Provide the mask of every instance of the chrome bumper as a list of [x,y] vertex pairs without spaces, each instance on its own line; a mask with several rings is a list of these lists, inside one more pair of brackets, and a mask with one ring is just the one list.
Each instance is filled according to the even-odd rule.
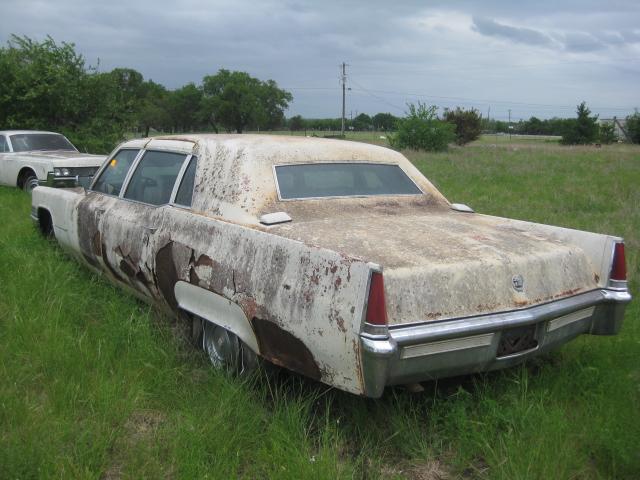
[[[583,333],[598,335],[615,335],[620,330],[626,305],[632,298],[627,290],[601,289],[549,303],[520,310],[420,324],[390,326],[387,332],[360,333],[360,342],[365,396],[380,397],[386,385],[411,383],[445,377],[498,369],[511,366],[563,344]],[[533,338],[529,348],[510,354],[501,353],[507,335],[525,328]]]

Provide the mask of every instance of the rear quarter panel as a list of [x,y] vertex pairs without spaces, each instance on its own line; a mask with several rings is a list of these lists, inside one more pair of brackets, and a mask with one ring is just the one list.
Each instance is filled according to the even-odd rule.
[[370,266],[361,260],[254,229],[215,219],[177,208],[167,209],[165,224],[171,228],[156,239],[155,275],[158,287],[168,303],[176,302],[172,291],[177,281],[185,281],[223,296],[240,306],[250,321],[257,338],[261,355],[274,363],[353,393],[363,393],[358,336],[361,326]]

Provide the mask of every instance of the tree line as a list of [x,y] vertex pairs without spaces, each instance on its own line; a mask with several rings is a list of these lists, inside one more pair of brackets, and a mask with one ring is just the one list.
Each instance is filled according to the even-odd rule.
[[[293,99],[292,94],[280,88],[274,80],[263,81],[243,72],[221,69],[214,74],[204,76],[200,84],[189,83],[173,91],[145,77],[134,69],[120,67],[104,73],[96,67],[88,66],[73,44],[55,42],[50,36],[40,42],[28,38],[13,35],[5,47],[0,47],[0,128],[53,130],[63,133],[83,151],[108,152],[130,132],[148,137],[151,128],[164,132],[174,133],[199,131],[234,132],[285,129],[292,130],[340,131],[342,122],[340,118],[304,118],[299,115],[286,119],[284,113]],[[411,104],[403,117],[381,112],[372,116],[362,113],[347,121],[348,130],[389,132],[389,139],[395,148],[423,148],[429,150],[441,150],[453,142],[462,145],[474,140],[484,131],[538,135],[560,135],[564,144],[610,143],[616,140],[613,125],[599,125],[584,102],[578,106],[576,118],[531,119],[511,124],[504,121],[484,119],[476,109],[445,109],[442,115],[438,115],[438,107],[419,103]],[[632,141],[640,144],[640,114],[627,117],[627,132]]]
[[219,131],[240,133],[247,129],[260,130],[282,128],[285,122],[284,112],[293,98],[291,93],[282,89],[272,80],[263,81],[251,76],[247,73],[222,69],[212,75],[205,76],[200,84],[189,83],[175,90],[170,90],[151,80],[145,80],[142,74],[131,68],[116,68],[108,72],[100,72],[96,67],[88,66],[73,44],[55,42],[50,36],[41,42],[13,35],[5,47],[0,48],[0,83],[2,90],[0,97],[0,127],[10,129],[42,129],[62,132],[84,151],[107,152],[123,139],[127,132],[138,132],[147,137],[151,128],[166,132]]

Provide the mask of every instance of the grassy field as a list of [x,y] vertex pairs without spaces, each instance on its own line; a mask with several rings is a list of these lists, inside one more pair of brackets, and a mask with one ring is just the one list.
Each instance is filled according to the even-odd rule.
[[[390,388],[381,400],[364,400],[282,372],[241,381],[210,369],[203,356],[172,335],[172,327],[152,310],[70,260],[58,247],[38,236],[29,221],[29,197],[14,189],[0,188],[0,478],[367,478],[409,478],[414,479],[465,478],[527,479],[548,478],[640,478],[640,297],[628,308],[624,327],[619,337],[583,337],[546,357],[506,371],[428,383],[421,395]],[[488,139],[441,154],[405,153],[453,201],[467,203],[481,212],[621,235],[626,238],[628,267],[633,292],[637,297],[640,266],[640,148],[627,146],[566,148],[552,143],[493,143]]]

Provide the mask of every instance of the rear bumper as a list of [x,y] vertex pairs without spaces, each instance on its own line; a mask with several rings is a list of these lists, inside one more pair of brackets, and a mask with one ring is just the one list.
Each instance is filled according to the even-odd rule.
[[[615,335],[620,330],[626,305],[632,298],[627,290],[600,289],[549,303],[521,310],[421,324],[390,326],[387,333],[377,334],[360,333],[360,340],[365,396],[379,397],[387,385],[411,383],[445,377],[498,369],[511,366],[559,346],[584,333],[599,335]],[[521,350],[511,353],[505,349],[505,344],[521,332],[525,332],[528,340]]]

